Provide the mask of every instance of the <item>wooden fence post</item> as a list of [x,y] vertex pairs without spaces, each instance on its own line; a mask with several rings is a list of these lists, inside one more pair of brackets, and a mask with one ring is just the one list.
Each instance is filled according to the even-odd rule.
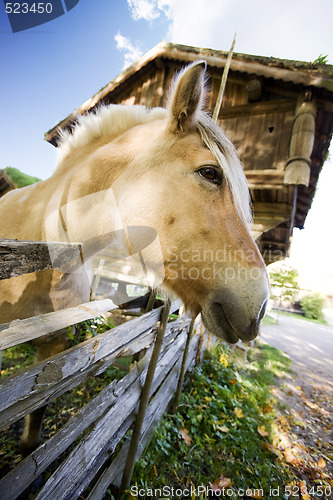
[[187,339],[183,355],[182,363],[177,387],[176,392],[173,403],[172,409],[172,413],[176,413],[178,407],[181,390],[184,378],[185,371],[186,367],[186,363],[189,349],[190,342],[192,335],[195,319],[194,317],[191,322],[189,328]]
[[105,263],[105,259],[101,259],[100,258],[98,267],[95,273],[91,290],[91,300],[95,300],[95,297],[96,293],[101,277],[103,269]]
[[171,301],[168,299],[162,311],[161,318],[155,341],[153,352],[150,361],[144,385],[142,390],[138,413],[135,422],[132,436],[128,451],[126,462],[122,479],[120,490],[120,494],[129,487],[134,467],[140,436],[145,414],[149,399],[151,387],[153,380],[155,371],[161,348],[168,319],[171,306]]
[[200,363],[200,360],[202,352],[203,340],[204,340],[205,328],[202,324],[201,326],[200,335],[199,341],[198,348],[196,356],[196,365],[197,367]]
[[[148,302],[145,309],[145,313],[150,312],[153,308],[154,304],[157,294],[157,290],[155,289],[151,289],[150,292]],[[139,361],[143,357],[143,353],[146,351],[144,350],[133,355],[132,360],[132,364]]]

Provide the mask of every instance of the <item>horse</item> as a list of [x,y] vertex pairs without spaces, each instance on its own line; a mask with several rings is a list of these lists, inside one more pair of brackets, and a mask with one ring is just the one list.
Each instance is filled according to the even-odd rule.
[[[90,284],[85,266],[98,251],[112,247],[121,234],[128,248],[135,246],[144,258],[145,266],[165,289],[179,296],[188,312],[194,317],[201,313],[204,325],[212,333],[230,343],[252,340],[257,336],[260,322],[264,314],[269,294],[269,284],[265,265],[250,232],[251,212],[250,198],[244,171],[233,146],[204,108],[206,62],[198,61],[185,67],[175,78],[170,91],[166,108],[147,108],[143,106],[106,105],[88,114],[79,117],[71,130],[60,131],[59,160],[53,175],[46,180],[8,193],[0,201],[1,237],[22,240],[80,242],[83,248],[79,262],[71,268],[53,268],[0,281],[0,322],[4,323],[74,306],[90,300]],[[27,416],[20,448],[27,453],[39,444],[42,413],[41,409]],[[36,340],[38,362],[67,348],[66,334],[60,331]],[[134,234],[129,244],[128,228],[142,228]]]

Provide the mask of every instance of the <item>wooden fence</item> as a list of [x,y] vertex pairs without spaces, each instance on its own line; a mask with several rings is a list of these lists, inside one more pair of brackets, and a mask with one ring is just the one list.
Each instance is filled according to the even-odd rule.
[[[124,487],[124,472],[125,462],[130,479],[132,469],[130,464],[135,432],[139,432],[137,449],[134,443],[134,459],[140,456],[157,423],[172,401],[178,386],[180,388],[184,371],[195,364],[197,355],[204,351],[202,344],[206,342],[201,324],[194,325],[188,318],[181,317],[164,325],[161,316],[167,316],[181,307],[179,300],[122,324],[3,380],[0,385],[0,430],[4,429],[31,412],[54,400],[77,385],[104,372],[117,358],[145,352],[141,360],[120,381],[114,380],[89,402],[49,439],[0,480],[0,500],[14,500],[53,463],[54,471],[41,487],[35,498],[39,500],[86,498],[90,500],[102,498],[110,484]],[[77,307],[50,313],[0,326],[0,351],[46,334],[101,315],[116,308],[110,299],[86,303]],[[153,353],[160,350],[155,372],[152,367]],[[138,426],[138,407],[143,407],[142,424]],[[119,442],[121,447],[114,459],[110,458]],[[136,424],[131,441],[129,429],[136,419]],[[149,370],[154,372],[149,387],[147,374]],[[146,390],[146,405],[141,401]],[[156,335],[160,342],[159,346],[154,342]],[[185,345],[189,355],[184,355]],[[16,269],[15,276],[21,272]],[[64,454],[71,446],[71,451]]]

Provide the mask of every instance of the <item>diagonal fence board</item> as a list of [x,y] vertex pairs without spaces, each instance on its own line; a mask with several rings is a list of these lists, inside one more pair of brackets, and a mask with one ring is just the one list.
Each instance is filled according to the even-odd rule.
[[[0,402],[5,408],[0,415],[0,422],[5,426],[62,394],[88,378],[103,372],[117,357],[132,354],[147,348],[145,356],[126,376],[117,383],[113,382],[89,403],[50,439],[23,461],[0,482],[0,498],[4,500],[13,500],[84,432],[84,437],[49,479],[37,496],[36,500],[56,495],[57,499],[76,499],[87,487],[113,451],[132,423],[139,400],[153,346],[155,334],[155,325],[159,320],[162,308],[160,308],[104,333],[5,380],[0,385]],[[170,400],[175,389],[171,389],[177,382],[190,319],[180,318],[168,324],[153,384],[152,392],[156,392],[149,405],[153,404],[157,394]],[[150,430],[158,417],[159,413],[168,403],[156,398],[156,407],[147,413]],[[68,476],[68,467],[76,471],[73,481]],[[180,300],[172,304],[171,313],[181,306]],[[25,395],[15,390],[18,385]],[[172,380],[172,384],[165,385],[166,380]],[[194,351],[191,359],[196,357]],[[94,427],[89,429],[94,421]],[[88,456],[88,462],[83,461]]]
[[[4,380],[0,385],[0,429],[4,428],[30,412],[46,404],[93,375],[99,375],[111,365],[117,357],[128,355],[138,352],[153,341],[155,332],[146,328],[153,326],[159,318],[161,307],[139,318],[132,320],[59,354],[25,370],[21,373]],[[177,322],[169,323],[168,329],[169,333],[174,328],[178,328],[185,323],[180,318]],[[63,366],[65,360],[68,370],[61,372],[58,366]],[[180,304],[176,301],[171,309],[176,310]],[[95,346],[100,340],[102,345],[100,349]]]
[[20,320],[14,320],[7,324],[0,325],[0,350],[2,350],[36,339],[45,335],[93,318],[101,315],[107,312],[119,308],[109,299],[104,299],[82,304],[78,306],[62,310],[44,314],[39,316]]
[[[137,461],[147,445],[152,434],[157,424],[167,409],[174,395],[175,390],[177,386],[180,367],[180,357],[177,362],[171,370],[166,378],[159,388],[155,396],[148,406],[141,435],[140,440],[140,447],[138,448]],[[113,484],[119,488],[121,482],[123,470],[129,446],[129,440],[126,440],[121,449],[109,467],[103,471],[86,500],[101,500],[110,484]],[[193,366],[199,339],[197,335],[192,337],[190,342],[189,353],[186,364],[186,370]]]
[[[151,352],[151,348],[137,365],[119,382],[114,381],[108,386],[65,424],[57,433],[25,459],[12,471],[7,474],[0,482],[0,496],[1,500],[11,500],[23,492],[27,485],[35,479],[65,450],[97,419],[102,416],[108,408],[116,402],[116,399],[127,391],[129,387],[137,379],[142,386],[142,378],[145,374]],[[175,341],[189,325],[189,320],[184,322],[183,326],[180,330],[174,329],[166,340],[161,358],[160,367],[154,382],[154,387],[159,385],[165,375],[164,371],[175,358],[176,354],[181,354],[182,350],[180,350],[183,340]],[[129,426],[134,417],[129,420]],[[170,345],[170,339],[174,341]]]
[[[91,432],[86,435],[63,463],[54,473],[49,479],[37,496],[36,500],[51,496],[60,500],[69,498],[75,490],[76,499],[80,494],[80,491],[86,487],[85,480],[90,473],[93,477],[96,473],[96,457],[101,454],[106,446],[108,450],[106,458],[111,450],[110,443],[113,442],[113,436],[117,433],[123,422],[138,405],[141,394],[142,380],[148,367],[146,362],[146,366],[140,377],[137,377],[133,383],[124,394],[119,397],[113,407],[108,411],[96,422]],[[155,376],[152,388],[153,393],[158,387],[173,366],[180,360],[186,341],[186,331],[181,331],[172,344],[168,345],[160,357]],[[68,470],[76,470],[75,475],[68,479]]]

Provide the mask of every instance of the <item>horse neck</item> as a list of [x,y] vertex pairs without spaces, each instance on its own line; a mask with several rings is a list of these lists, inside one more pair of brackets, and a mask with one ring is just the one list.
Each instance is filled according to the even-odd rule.
[[89,259],[92,255],[111,244],[119,236],[119,232],[125,228],[120,215],[115,194],[116,183],[120,171],[126,169],[126,162],[118,156],[112,159],[112,155],[102,158],[97,154],[88,154],[84,160],[78,162],[68,161],[68,165],[62,165],[61,169],[50,180],[50,187],[55,186],[54,193],[47,206],[47,214],[44,222],[45,240],[50,241],[57,241],[75,243],[82,243],[85,260]]

